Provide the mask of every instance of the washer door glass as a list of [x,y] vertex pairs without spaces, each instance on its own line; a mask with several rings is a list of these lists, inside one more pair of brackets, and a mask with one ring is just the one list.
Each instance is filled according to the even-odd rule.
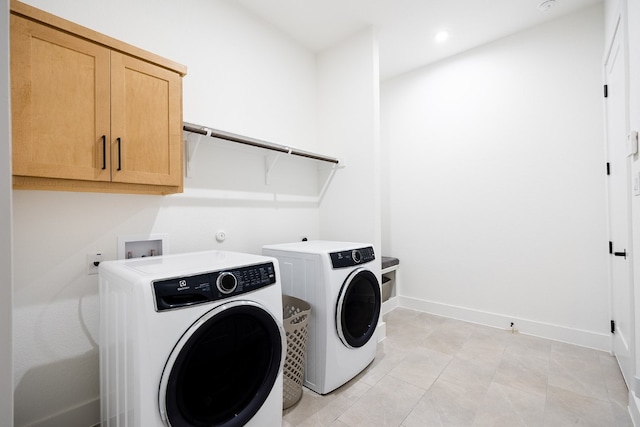
[[342,341],[347,347],[356,348],[364,346],[374,334],[380,313],[381,303],[380,287],[376,276],[369,270],[361,268],[355,270],[348,276],[341,289],[336,308],[336,317],[337,331]]
[[251,301],[236,301],[219,306],[206,314],[190,327],[173,350],[162,374],[159,398],[161,414],[164,422],[172,426],[241,426],[247,423],[259,410],[269,395],[281,369],[286,345],[284,330],[275,318],[261,305]]

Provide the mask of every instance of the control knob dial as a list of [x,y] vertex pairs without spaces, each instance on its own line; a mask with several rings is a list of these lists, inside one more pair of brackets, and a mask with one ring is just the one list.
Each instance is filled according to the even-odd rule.
[[236,290],[237,284],[237,279],[232,272],[223,272],[218,275],[216,282],[216,286],[219,291],[224,294],[229,294]]

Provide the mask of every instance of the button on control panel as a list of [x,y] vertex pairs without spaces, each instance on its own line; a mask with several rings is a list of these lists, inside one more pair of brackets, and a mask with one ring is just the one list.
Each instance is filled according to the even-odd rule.
[[253,291],[262,287],[270,285],[276,282],[276,274],[273,262],[261,264],[199,274],[195,275],[162,280],[152,282],[155,299],[156,311],[175,309],[202,303],[210,302]]

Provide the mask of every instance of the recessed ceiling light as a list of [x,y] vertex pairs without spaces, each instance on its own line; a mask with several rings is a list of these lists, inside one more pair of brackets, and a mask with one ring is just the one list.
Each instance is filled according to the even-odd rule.
[[435,36],[435,41],[439,43],[441,43],[448,39],[449,37],[449,33],[445,31],[439,31]]

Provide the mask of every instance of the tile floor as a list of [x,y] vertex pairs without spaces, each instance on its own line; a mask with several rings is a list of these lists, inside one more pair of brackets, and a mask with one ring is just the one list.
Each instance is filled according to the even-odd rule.
[[399,308],[384,316],[387,323],[387,338],[378,344],[377,356],[373,363],[354,379],[332,393],[322,396],[305,389],[301,401],[284,412],[283,427],[302,426],[400,426],[404,427],[425,426],[530,426],[559,427],[572,425],[602,427],[633,426],[627,411],[627,390],[615,360],[608,353],[440,317],[407,309]]

